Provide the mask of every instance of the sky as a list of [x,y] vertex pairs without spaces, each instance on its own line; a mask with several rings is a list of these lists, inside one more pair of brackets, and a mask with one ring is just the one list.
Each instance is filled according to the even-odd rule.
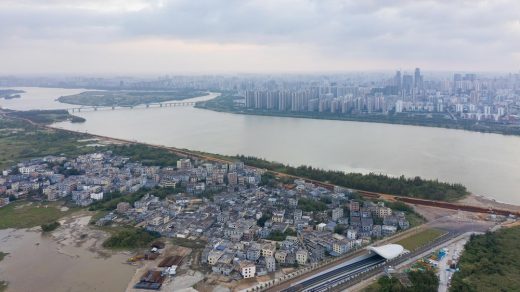
[[452,70],[516,72],[520,71],[520,0],[481,1],[477,0],[241,0],[0,0],[0,74],[132,74],[209,73],[302,73],[392,70],[401,69],[411,71],[416,67],[434,71],[448,71]]

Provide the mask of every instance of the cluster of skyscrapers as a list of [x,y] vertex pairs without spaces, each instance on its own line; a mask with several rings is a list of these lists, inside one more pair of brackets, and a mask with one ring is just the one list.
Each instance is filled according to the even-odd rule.
[[60,78],[44,77],[25,78],[19,77],[0,77],[0,86],[30,86],[130,90],[136,89],[144,90],[194,89],[227,92],[232,92],[243,98],[235,104],[251,110],[329,114],[407,114],[414,115],[418,113],[443,115],[453,119],[491,120],[510,123],[519,123],[520,105],[520,74],[508,74],[498,75],[467,73],[462,74],[428,73],[426,79],[419,67],[411,71],[398,71],[394,73],[370,73],[356,72],[340,74],[278,75],[266,75],[254,74],[230,75],[164,76],[151,78],[115,77],[111,78],[75,77]]
[[245,107],[248,108],[298,112],[305,111],[315,112],[348,113],[355,111],[366,111],[370,112],[377,111],[386,111],[385,97],[381,94],[371,95],[359,93],[360,88],[352,87],[348,87],[329,86],[327,87],[311,88],[307,90],[287,91],[245,91]]
[[276,111],[311,112],[335,114],[399,113],[441,113],[451,117],[457,117],[465,119],[486,120],[517,122],[520,105],[520,79],[518,75],[511,75],[507,78],[480,78],[475,74],[454,74],[453,79],[438,79],[426,80],[421,73],[420,68],[416,68],[413,74],[402,73],[398,70],[392,78],[379,80],[352,82],[323,82],[319,85],[315,82],[301,82],[298,87],[294,87],[290,89],[280,89],[270,83],[269,87],[276,89],[259,88],[241,91],[244,98],[242,105],[247,109]]

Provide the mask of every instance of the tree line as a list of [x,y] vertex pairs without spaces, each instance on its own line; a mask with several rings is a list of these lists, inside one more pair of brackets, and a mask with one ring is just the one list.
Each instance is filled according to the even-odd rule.
[[458,266],[460,271],[456,272],[453,277],[450,291],[518,291],[520,284],[520,244],[517,243],[520,239],[520,227],[503,228],[496,232],[491,232],[481,235],[472,235],[470,239],[466,244]]
[[423,179],[417,176],[413,178],[407,178],[403,176],[397,177],[392,177],[382,174],[371,173],[367,174],[355,173],[348,173],[341,171],[337,171],[327,170],[305,166],[294,167],[253,157],[240,155],[235,157],[248,165],[269,170],[329,183],[343,187],[368,191],[375,192],[426,199],[446,201],[454,201],[462,198],[468,194],[467,189],[462,185]]

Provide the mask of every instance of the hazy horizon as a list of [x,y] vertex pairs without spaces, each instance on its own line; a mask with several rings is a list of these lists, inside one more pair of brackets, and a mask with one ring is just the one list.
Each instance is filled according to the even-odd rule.
[[411,70],[417,66],[432,71],[518,72],[520,68],[520,2],[511,0],[497,1],[414,1],[402,0],[382,1],[324,0],[261,0],[242,1],[234,0],[200,1],[178,0],[1,0],[0,8],[0,74],[90,74],[121,75],[261,73],[265,74],[332,73],[371,71]]

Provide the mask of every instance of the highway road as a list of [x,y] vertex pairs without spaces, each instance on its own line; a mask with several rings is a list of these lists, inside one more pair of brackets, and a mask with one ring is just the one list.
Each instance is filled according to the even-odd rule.
[[[369,257],[368,261],[364,261],[340,267],[337,272],[333,271],[324,273],[322,269],[320,273],[316,271],[309,272],[307,277],[303,276],[284,282],[277,286],[269,288],[267,291],[287,292],[307,292],[330,291],[341,291],[360,282],[383,272],[385,267],[392,266],[396,266],[426,252],[434,250],[446,243],[463,234],[459,232],[448,232],[448,233],[411,253],[404,254],[392,260],[386,261],[380,257]],[[343,263],[339,263],[335,266],[339,266]]]
[[303,291],[313,292],[317,291],[321,291],[334,283],[337,283],[356,273],[378,265],[384,263],[385,259],[376,254],[373,254],[368,257],[364,256],[359,257],[359,260],[355,259],[354,262],[330,271],[312,276],[302,282],[296,283],[292,286],[282,291],[287,292],[293,292],[300,291],[303,287]]

